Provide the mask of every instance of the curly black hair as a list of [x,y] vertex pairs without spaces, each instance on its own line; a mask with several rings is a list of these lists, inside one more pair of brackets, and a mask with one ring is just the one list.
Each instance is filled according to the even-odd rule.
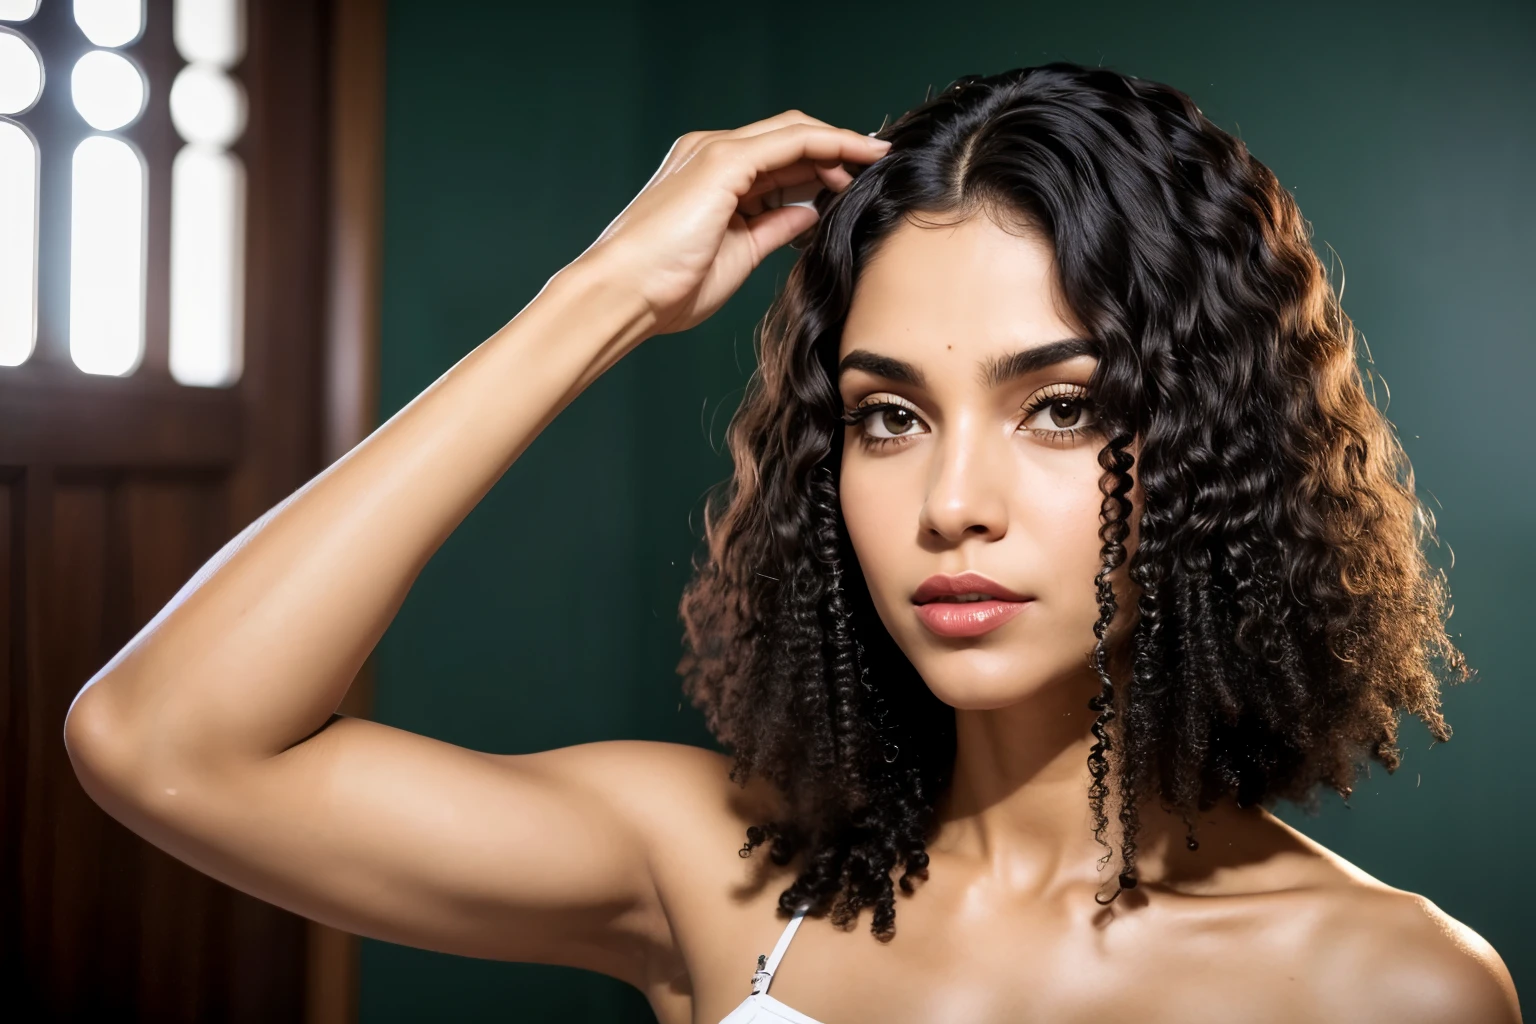
[[[959,79],[877,133],[893,146],[841,193],[818,199],[822,217],[759,328],[759,365],[727,435],[735,472],[709,505],[704,555],[683,598],[685,687],[734,756],[733,778],[767,777],[783,792],[784,814],[748,829],[742,856],[765,843],[774,864],[798,863],[779,907],[809,905],[847,927],[869,906],[877,937],[894,934],[895,884],[911,893],[955,762],[955,713],[931,692],[878,619],[841,521],[836,481],[844,428],[834,369],[840,333],[862,265],[903,218],[930,213],[1011,217],[1052,241],[1061,295],[1099,349],[1091,387],[1103,429],[1100,600],[1091,659],[1099,677],[1088,793],[1095,833],[1108,852],[1106,799],[1119,788],[1119,891],[1137,884],[1138,800],[1153,794],[1192,825],[1196,813],[1228,798],[1243,806],[1312,801],[1323,784],[1347,796],[1367,759],[1394,771],[1399,711],[1418,715],[1438,741],[1450,738],[1439,704],[1441,680],[1466,678],[1465,662],[1446,634],[1445,576],[1424,556],[1434,520],[1415,496],[1411,470],[1357,363],[1355,333],[1310,242],[1310,227],[1275,175],[1177,89],[1098,68],[1056,63]],[[1116,572],[1128,575],[1132,623],[1111,651]],[[1128,551],[1133,467],[1144,498],[1134,553]]]

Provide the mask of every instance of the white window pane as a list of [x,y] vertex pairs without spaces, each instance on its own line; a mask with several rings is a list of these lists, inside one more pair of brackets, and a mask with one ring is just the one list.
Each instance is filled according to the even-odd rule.
[[74,0],[74,19],[89,41],[98,46],[109,47],[120,47],[137,39],[143,28],[143,0]]
[[174,159],[172,179],[170,369],[175,381],[191,385],[219,386],[233,383],[240,375],[243,359],[243,278],[245,182],[244,167],[237,157],[215,149],[188,145]]
[[80,143],[73,156],[69,343],[72,359],[79,368],[90,373],[124,375],[135,369],[142,355],[144,327],[144,166],[138,153],[123,140],[93,135]]
[[172,120],[178,132],[185,141],[224,147],[232,144],[243,133],[247,111],[245,94],[239,84],[227,74],[207,64],[191,64],[182,69],[174,81],[168,98]]
[[72,95],[75,107],[83,119],[94,128],[105,132],[126,126],[138,118],[144,107],[146,85],[142,71],[119,53],[103,50],[87,52],[76,64],[71,77]]
[[15,366],[25,361],[32,352],[35,340],[37,168],[36,148],[30,136],[17,125],[0,119],[0,366]]
[[10,31],[0,31],[0,114],[17,114],[29,109],[40,95],[43,82],[43,68],[39,55],[25,39]]
[[0,0],[0,21],[24,21],[30,19],[36,12],[39,0]]
[[188,62],[203,62],[226,68],[234,64],[243,56],[245,43],[243,0],[174,0],[173,34],[178,51]]

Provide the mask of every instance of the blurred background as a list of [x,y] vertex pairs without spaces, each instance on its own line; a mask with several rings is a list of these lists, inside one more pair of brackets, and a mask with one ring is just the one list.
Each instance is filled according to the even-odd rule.
[[[618,983],[576,971],[468,960],[339,936],[204,879],[125,832],[80,793],[60,743],[63,716],[76,690],[229,537],[364,436],[515,313],[621,209],[685,130],[734,127],[791,107],[866,132],[962,75],[1067,58],[1177,85],[1272,168],[1296,196],[1391,395],[1381,389],[1438,521],[1456,607],[1452,627],[1480,676],[1445,699],[1455,739],[1434,749],[1416,722],[1403,728],[1404,767],[1365,778],[1348,806],[1330,796],[1316,818],[1285,808],[1287,819],[1388,883],[1425,894],[1498,947],[1523,992],[1536,985],[1535,899],[1523,876],[1536,831],[1525,805],[1536,784],[1524,741],[1535,708],[1527,624],[1536,545],[1527,526],[1536,489],[1529,388],[1536,362],[1531,170],[1536,160],[1536,9],[1528,0],[1368,3],[913,4],[610,2],[530,5],[444,0],[0,0],[0,989],[27,1020],[650,1021],[643,999]],[[433,558],[348,698],[347,710],[474,748],[511,753],[618,736],[710,743],[679,691],[677,603],[696,546],[703,493],[729,470],[719,442],[753,364],[752,330],[793,260],[779,252],[704,326],[648,343],[595,384],[540,438]]]

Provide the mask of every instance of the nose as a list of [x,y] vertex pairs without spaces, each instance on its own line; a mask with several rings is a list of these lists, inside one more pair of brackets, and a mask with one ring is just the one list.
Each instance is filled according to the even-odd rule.
[[933,542],[955,544],[969,537],[1001,540],[1008,528],[1008,494],[1012,464],[1011,451],[1006,438],[994,437],[982,418],[961,418],[935,445],[928,490],[920,514],[920,526],[925,536]]

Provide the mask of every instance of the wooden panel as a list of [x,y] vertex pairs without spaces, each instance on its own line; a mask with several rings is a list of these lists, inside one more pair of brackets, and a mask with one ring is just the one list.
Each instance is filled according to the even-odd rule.
[[[39,472],[28,477],[29,568],[36,566],[42,587],[33,591],[35,639],[26,668],[28,703],[24,750],[20,759],[26,797],[20,823],[23,857],[18,881],[27,946],[22,952],[34,1011],[50,1019],[132,1014],[138,944],[135,930],[140,843],[97,808],[78,787],[60,741],[64,716],[77,689],[130,635],[134,624],[127,583],[118,573],[127,553],[109,478],[63,480]],[[15,770],[18,758],[8,755],[7,772]]]
[[[59,738],[69,703],[79,688],[227,538],[225,478],[211,474],[130,474],[42,473],[23,481],[32,506],[28,521],[45,525],[25,543],[47,582],[34,606],[38,642],[27,667],[22,707],[24,730],[7,729],[5,825],[23,854],[6,901],[19,912],[27,947],[13,950],[32,1008],[43,1019],[103,1019],[120,1016],[157,1021],[293,1019],[302,989],[302,921],[212,881],[142,841],[100,811],[78,786]],[[13,537],[16,486],[7,484],[4,525]],[[14,590],[15,561],[6,553],[0,567]]]
[[184,467],[228,468],[241,452],[242,413],[239,391],[179,387],[173,384],[84,375],[69,368],[25,365],[0,372],[0,466],[42,462],[63,466],[115,466],[127,468]]
[[[24,775],[14,768],[20,764],[26,713],[25,688],[22,683],[24,585],[21,525],[23,518],[21,473],[0,468],[0,685],[0,801],[0,922],[21,920],[20,844],[14,837],[19,836],[24,794]],[[21,964],[21,930],[0,926],[0,987],[16,992]]]
[[[129,944],[137,950],[134,978],[139,1010],[171,1022],[224,1017],[209,1011],[225,1009],[211,1005],[225,987],[216,975],[224,962],[211,954],[228,915],[229,891],[158,850],[139,843],[135,877],[126,880],[135,900],[119,912],[135,927]],[[226,512],[222,478],[137,474],[122,480],[114,490],[113,515],[114,546],[124,553],[113,575],[124,582],[122,598],[137,623],[148,619],[175,594],[184,581],[222,544]]]
[[33,976],[43,979],[45,1005],[53,1016],[114,1012],[127,1007],[98,1002],[115,990],[101,984],[101,950],[94,938],[116,915],[102,914],[101,871],[124,855],[111,836],[106,816],[78,789],[58,737],[72,695],[93,671],[92,661],[108,640],[106,521],[106,497],[101,488],[76,487],[59,490],[55,478],[41,508],[29,509],[28,524],[47,522],[37,561],[43,587],[36,646],[29,659],[32,703],[29,714],[28,798],[23,826],[26,915],[33,933],[46,935],[46,942],[28,952],[42,957]]

